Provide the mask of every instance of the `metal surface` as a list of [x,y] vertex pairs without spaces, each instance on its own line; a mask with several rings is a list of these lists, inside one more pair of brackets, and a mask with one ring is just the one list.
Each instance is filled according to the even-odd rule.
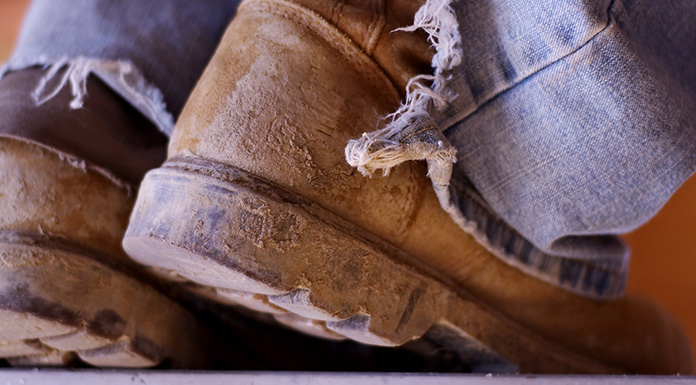
[[304,384],[313,385],[317,384],[346,385],[367,384],[394,385],[455,385],[502,385],[515,384],[554,385],[558,384],[575,385],[603,384],[610,385],[633,384],[696,384],[696,377],[690,376],[557,376],[535,375],[506,375],[502,376],[484,375],[461,375],[362,373],[302,373],[266,372],[209,372],[141,371],[79,370],[69,371],[65,370],[13,369],[0,370],[0,384],[13,385],[53,384],[58,385],[88,384],[103,385],[119,384],[168,385],[200,384],[213,385],[223,384],[254,385],[272,384],[277,385]]

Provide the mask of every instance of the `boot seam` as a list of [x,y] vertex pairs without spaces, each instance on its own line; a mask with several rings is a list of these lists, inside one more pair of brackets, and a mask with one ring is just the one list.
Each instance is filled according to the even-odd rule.
[[400,103],[401,98],[396,86],[388,77],[385,70],[364,50],[350,37],[315,11],[286,0],[247,0],[240,5],[239,11],[268,13],[285,18],[303,26],[328,43],[364,76],[376,84],[382,84],[386,86],[385,92],[389,94],[395,104]]
[[372,56],[386,25],[385,5],[384,0],[371,0],[371,16],[372,20],[363,37],[365,49],[364,50],[367,55]]
[[333,8],[332,7],[330,22],[335,25],[338,25],[339,22],[343,12],[343,10],[345,6],[345,1],[337,1],[337,2]]

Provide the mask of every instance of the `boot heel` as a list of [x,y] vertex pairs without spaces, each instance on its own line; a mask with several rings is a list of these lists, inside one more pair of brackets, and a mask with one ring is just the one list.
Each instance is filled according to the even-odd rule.
[[[169,160],[160,168],[149,172],[142,184],[123,244],[128,254],[141,263],[167,270],[198,283],[213,287],[219,295],[227,293],[224,300],[281,318],[293,318],[285,325],[326,338],[348,338],[373,345],[396,346],[423,336],[419,347],[434,343],[438,346],[448,345],[471,364],[482,370],[495,367],[497,371],[514,371],[518,367],[470,335],[445,321],[451,301],[465,302],[432,277],[432,270],[413,268],[419,263],[397,248],[315,204],[244,171],[208,160],[191,157],[176,157]],[[466,308],[474,314],[482,310],[471,304]],[[506,326],[510,333],[519,329]],[[445,329],[449,338],[442,338]]]
[[[172,158],[161,168],[148,173],[142,185],[123,243],[125,250],[138,262],[173,271],[195,282],[218,288],[264,295],[268,303],[278,308],[315,320],[326,321],[329,329],[357,340],[380,345],[398,345],[423,334],[435,321],[440,290],[434,282],[422,278],[408,265],[387,257],[388,253],[402,253],[392,246],[309,201],[236,168],[197,158]],[[381,309],[379,319],[370,318],[373,309]]]

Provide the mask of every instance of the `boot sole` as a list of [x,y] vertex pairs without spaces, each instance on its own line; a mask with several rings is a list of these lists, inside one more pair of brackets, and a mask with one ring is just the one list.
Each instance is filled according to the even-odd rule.
[[169,160],[160,168],[149,172],[143,181],[123,244],[127,253],[141,263],[170,271],[194,282],[210,287],[220,299],[279,317],[293,319],[286,323],[299,330],[330,338],[347,338],[370,345],[395,346],[420,338],[420,345],[454,350],[473,371],[493,372],[614,373],[622,371],[540,337],[482,303],[447,279],[396,247],[305,199],[239,169],[199,158],[177,157]]
[[200,335],[193,316],[151,287],[127,275],[116,266],[109,266],[102,262],[112,259],[63,239],[42,234],[12,231],[0,231],[0,324],[0,358],[5,358],[12,366],[63,366],[84,363],[101,367],[153,367],[167,362],[173,366],[200,367],[205,359],[192,354],[192,344]]

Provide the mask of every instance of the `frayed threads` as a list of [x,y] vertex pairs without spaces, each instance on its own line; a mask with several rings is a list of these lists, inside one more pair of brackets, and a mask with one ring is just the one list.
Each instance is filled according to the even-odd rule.
[[[68,106],[73,109],[81,109],[84,105],[84,100],[87,95],[87,81],[90,74],[94,74],[156,125],[164,134],[171,136],[174,125],[174,117],[167,111],[163,96],[159,89],[148,83],[145,78],[130,61],[108,61],[92,58],[78,57],[76,58],[62,58],[50,61],[44,58],[32,65],[43,65],[47,70],[32,93],[32,98],[37,105],[43,104],[55,97],[63,89],[69,85],[73,98]],[[13,65],[6,68],[14,70],[31,66],[29,63],[21,66]],[[56,84],[52,84],[62,71],[63,72]]]
[[[69,104],[71,109],[79,109],[83,107],[84,103],[84,99],[87,95],[87,79],[89,74],[93,72],[97,65],[113,67],[109,70],[115,70],[123,73],[132,71],[130,68],[124,68],[121,64],[116,62],[108,63],[102,63],[84,58],[72,59],[62,58],[49,66],[48,71],[40,80],[38,85],[32,93],[32,97],[37,106],[43,104],[53,98],[70,82],[71,92],[74,97]],[[64,67],[65,71],[58,84],[49,92],[45,94],[47,86]]]
[[[428,109],[430,104],[437,110],[442,110],[457,96],[447,89],[447,79],[444,75],[445,71],[449,71],[460,64],[462,59],[461,38],[455,13],[451,6],[452,0],[429,0],[415,15],[413,26],[397,29],[397,31],[413,32],[422,28],[428,35],[428,40],[436,51],[430,64],[434,70],[434,75],[419,75],[411,78],[407,86],[407,94],[405,103],[392,115],[396,118],[400,115],[420,112]],[[425,85],[424,82],[430,82],[430,86]]]
[[451,176],[452,164],[456,161],[455,150],[441,132],[430,115],[431,109],[442,110],[457,96],[447,88],[448,77],[444,73],[460,64],[462,59],[461,40],[455,13],[451,6],[452,0],[428,0],[424,6],[416,13],[413,26],[396,30],[411,32],[421,28],[427,32],[429,40],[436,51],[432,59],[433,75],[422,74],[411,78],[406,88],[407,93],[406,98],[398,110],[386,117],[391,121],[383,129],[363,134],[361,138],[349,141],[345,151],[347,162],[358,169],[364,175],[369,176],[381,168],[386,176],[392,168],[406,160],[428,160],[428,175],[436,186],[447,186]]
[[[425,114],[403,116],[382,130],[371,133],[365,133],[361,139],[350,141],[345,150],[346,158],[349,164],[356,166],[360,172],[367,176],[381,169],[386,177],[394,166],[409,160],[426,160],[428,164],[428,176],[432,181],[434,185],[448,185],[452,170],[453,164],[456,160],[455,155],[456,151],[449,143],[442,132],[429,115]],[[389,133],[379,138],[380,133],[388,129]],[[365,145],[369,146],[363,151]]]

